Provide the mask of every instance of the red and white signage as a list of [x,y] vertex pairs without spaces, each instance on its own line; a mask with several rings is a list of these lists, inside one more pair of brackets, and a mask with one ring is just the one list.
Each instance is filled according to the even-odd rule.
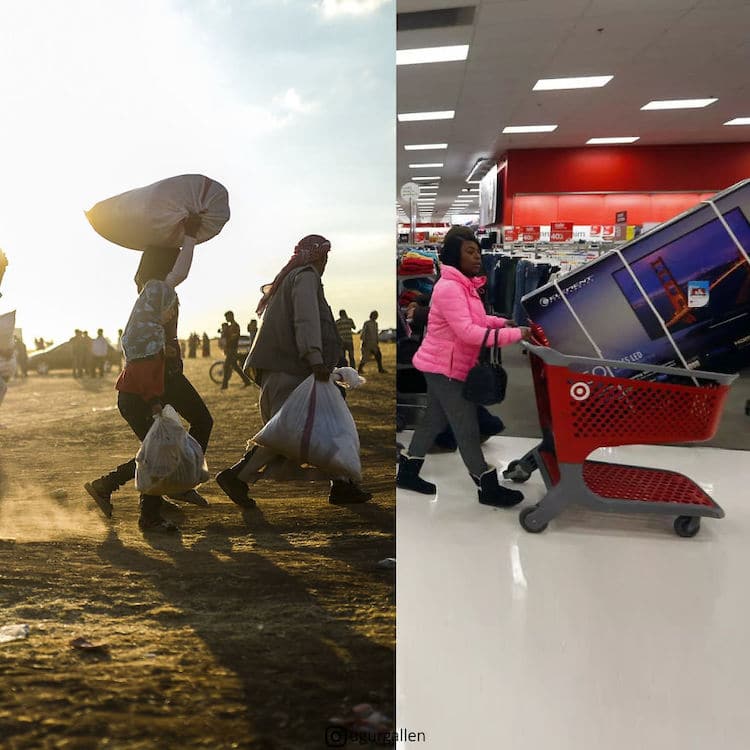
[[573,222],[553,222],[550,227],[550,242],[554,243],[567,242],[571,241],[573,237],[573,230],[574,226]]
[[599,237],[602,233],[602,226],[600,225],[591,225],[590,236],[593,237]]
[[537,225],[532,226],[523,226],[522,229],[521,239],[525,242],[536,242],[540,240],[541,236],[541,226]]
[[604,225],[601,227],[602,233],[602,239],[613,239],[615,235],[615,227],[612,225]]

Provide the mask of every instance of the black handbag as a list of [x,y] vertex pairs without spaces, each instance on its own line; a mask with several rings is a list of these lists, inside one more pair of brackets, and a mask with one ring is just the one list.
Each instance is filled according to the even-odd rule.
[[470,371],[464,383],[463,395],[466,400],[479,405],[486,406],[500,403],[504,400],[507,386],[507,374],[500,362],[500,350],[498,344],[498,329],[495,329],[495,341],[492,347],[486,347],[491,328],[488,328],[485,335],[477,364]]

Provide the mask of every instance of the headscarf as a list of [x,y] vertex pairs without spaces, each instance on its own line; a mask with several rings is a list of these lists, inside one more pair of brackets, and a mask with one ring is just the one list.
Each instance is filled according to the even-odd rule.
[[178,304],[178,299],[174,290],[162,280],[151,279],[146,283],[134,306],[121,338],[122,348],[127,362],[153,356],[164,350],[166,344],[163,317],[165,313]]
[[262,316],[272,297],[277,291],[284,279],[292,270],[324,260],[331,248],[330,241],[320,235],[314,234],[303,237],[298,243],[291,258],[277,275],[271,284],[264,285],[261,289],[263,295],[256,310],[257,315]]
[[180,252],[179,248],[162,248],[151,246],[147,246],[143,251],[140,263],[136,272],[134,279],[137,285],[141,288],[151,279],[164,280],[171,271]]

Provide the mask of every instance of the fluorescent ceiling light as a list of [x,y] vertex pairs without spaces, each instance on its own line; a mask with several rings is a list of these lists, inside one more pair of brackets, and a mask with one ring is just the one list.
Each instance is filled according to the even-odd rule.
[[517,126],[507,126],[502,130],[503,134],[534,133],[552,132],[557,129],[558,125],[554,124],[555,125],[539,125]]
[[703,99],[666,100],[654,100],[643,106],[641,110],[685,109],[702,108],[714,103],[719,100],[716,98],[707,98]]
[[459,61],[466,60],[469,52],[469,45],[453,45],[447,46],[420,48],[396,50],[396,61],[397,65],[423,64],[428,63]]
[[442,163],[414,163],[408,165],[410,169],[435,168],[443,168],[444,164]]
[[403,113],[397,115],[398,122],[428,121],[433,120],[443,120],[454,119],[455,115],[455,110],[449,111],[435,111],[425,112]]
[[750,125],[750,117],[738,117],[724,123],[724,125],[730,126],[735,125]]
[[560,78],[542,79],[538,80],[533,89],[534,91],[549,90],[578,89],[603,87],[613,79],[613,75],[607,75],[603,76],[565,77]]
[[433,192],[424,192],[420,191],[420,197],[436,197],[437,193]]
[[478,188],[473,188],[469,189],[469,192],[475,193],[479,193],[480,191],[480,189]]
[[591,138],[585,143],[588,145],[621,144],[626,144],[633,143],[639,139],[639,137],[600,137],[598,138]]
[[411,181],[428,181],[439,180],[442,178],[439,176],[431,176],[429,177],[413,177],[412,176]]
[[432,150],[443,150],[447,149],[448,145],[447,143],[437,143],[433,144],[425,144],[405,145],[404,148],[407,151]]

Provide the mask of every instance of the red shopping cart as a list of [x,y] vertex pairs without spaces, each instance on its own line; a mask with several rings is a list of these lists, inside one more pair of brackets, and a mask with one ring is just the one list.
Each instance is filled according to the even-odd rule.
[[[525,508],[520,515],[520,523],[527,532],[536,533],[544,531],[550,521],[571,505],[582,505],[594,510],[623,513],[644,512],[675,515],[674,530],[681,537],[691,537],[699,532],[701,517],[723,518],[724,512],[706,492],[688,477],[671,471],[588,460],[590,454],[598,448],[630,445],[701,442],[710,439],[715,433],[730,385],[737,376],[626,362],[564,355],[547,346],[524,344],[529,353],[543,438],[539,445],[519,460],[511,462],[503,476],[516,482],[526,481],[534,470],[539,468],[548,492],[536,506]],[[612,370],[627,370],[648,375],[665,375],[693,382],[688,384],[645,379],[614,377]],[[536,341],[545,341],[542,330],[535,327]]]

